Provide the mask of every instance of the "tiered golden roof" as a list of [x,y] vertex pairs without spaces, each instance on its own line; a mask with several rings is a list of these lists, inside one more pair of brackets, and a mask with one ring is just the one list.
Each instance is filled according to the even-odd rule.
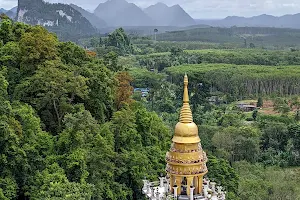
[[166,156],[167,165],[166,170],[169,176],[171,181],[171,186],[176,185],[178,186],[177,194],[185,193],[189,195],[191,185],[195,187],[194,194],[201,194],[202,192],[203,177],[208,171],[206,166],[207,158],[205,153],[202,149],[198,132],[198,127],[193,121],[192,113],[190,107],[189,103],[188,86],[188,78],[186,74],[184,77],[184,87],[183,104],[180,115],[180,119],[175,128],[175,133],[173,139],[172,138],[173,143],[170,150]]

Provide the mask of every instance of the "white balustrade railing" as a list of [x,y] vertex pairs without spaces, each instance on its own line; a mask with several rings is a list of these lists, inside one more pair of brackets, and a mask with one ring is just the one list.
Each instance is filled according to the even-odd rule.
[[[183,195],[177,194],[177,186],[172,186],[170,185],[170,181],[168,178],[164,177],[160,177],[159,181],[149,182],[147,179],[143,180],[144,185],[143,186],[142,191],[146,196],[149,200],[180,200],[182,196]],[[206,200],[225,200],[226,198],[226,192],[224,191],[222,186],[217,186],[217,184],[216,183],[211,181],[207,178],[206,177],[203,181],[203,196],[195,195],[193,195],[194,187],[189,188],[190,190],[190,194],[193,194],[188,197],[189,200],[199,199]],[[174,192],[172,195],[170,192],[172,187]]]

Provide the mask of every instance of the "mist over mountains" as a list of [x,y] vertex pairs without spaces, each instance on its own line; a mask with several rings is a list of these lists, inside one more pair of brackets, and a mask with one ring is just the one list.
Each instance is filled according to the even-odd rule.
[[162,3],[158,3],[147,8],[143,9],[139,7],[132,3],[129,3],[125,0],[109,0],[101,4],[95,9],[94,14],[105,21],[111,26],[180,26],[178,27],[194,25],[195,23],[194,19],[183,10],[181,6],[175,5],[170,7]]
[[285,28],[289,28],[300,29],[300,13],[292,15],[290,15],[278,16],[280,17],[265,14],[257,16],[249,17],[250,18],[235,16],[229,16],[224,19],[218,20],[197,20],[195,21],[199,24],[205,24],[216,27],[230,27],[234,26],[241,27],[264,27]]

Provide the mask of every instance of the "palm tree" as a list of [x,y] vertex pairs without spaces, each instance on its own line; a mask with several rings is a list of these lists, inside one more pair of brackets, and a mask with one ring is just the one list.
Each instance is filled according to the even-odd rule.
[[159,30],[155,28],[154,30],[155,40],[156,42],[156,36],[158,31]]

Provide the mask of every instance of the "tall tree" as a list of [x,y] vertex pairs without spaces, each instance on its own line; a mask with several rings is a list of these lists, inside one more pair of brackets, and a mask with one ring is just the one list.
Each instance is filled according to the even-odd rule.
[[116,76],[116,77],[118,81],[118,85],[116,97],[116,103],[117,109],[119,109],[125,104],[131,103],[133,101],[131,97],[133,93],[133,86],[132,88],[131,83],[133,80],[131,76],[130,76],[128,72],[119,72]]
[[85,106],[99,122],[103,123],[110,120],[115,109],[115,94],[118,83],[113,75],[112,71],[108,70],[103,64],[95,63],[86,63],[83,68],[78,69],[81,75],[88,78],[87,80],[87,84],[89,91],[88,97],[85,101]]
[[263,105],[263,98],[260,96],[258,99],[257,103],[257,107],[262,107]]
[[14,39],[13,28],[13,21],[9,19],[3,19],[1,20],[0,21],[0,40],[5,44],[11,41],[14,41],[15,37]]
[[122,66],[120,65],[118,65],[118,54],[112,51],[104,55],[103,59],[104,63],[105,66],[112,71],[117,72],[122,70]]
[[21,70],[23,74],[28,75],[32,75],[37,69],[39,65],[48,60],[54,60],[58,58],[58,52],[57,48],[58,44],[58,41],[56,36],[49,32],[44,28],[40,26],[31,27],[30,31],[26,32],[21,38],[19,43],[21,51]]
[[88,61],[88,57],[86,51],[82,48],[75,44],[71,42],[60,42],[58,45],[58,50],[59,56],[63,62],[64,63],[68,65],[75,66],[82,66],[84,62]]
[[123,28],[118,28],[120,29],[116,29],[115,31],[108,35],[107,46],[110,46],[117,47],[122,54],[131,52],[131,43],[130,39],[126,33],[125,32]]
[[56,163],[54,163],[46,168],[46,169],[42,171],[37,173],[34,177],[36,181],[36,185],[31,185],[30,190],[31,196],[29,198],[35,200],[44,199],[71,200],[76,199],[81,199],[90,200],[92,196],[93,185],[85,183],[70,182],[67,178],[63,169]]
[[219,184],[223,186],[227,192],[227,196],[231,199],[235,199],[237,198],[238,190],[238,184],[239,178],[233,167],[231,167],[227,160],[221,159],[219,159],[213,156],[209,156],[207,166],[209,170],[208,174],[209,178],[215,181]]
[[28,78],[19,84],[16,89],[15,94],[15,99],[21,100],[32,105],[37,111],[40,114],[41,118],[49,131],[56,133],[60,131],[62,127],[62,121],[64,117],[67,113],[71,111],[72,107],[78,100],[82,102],[87,96],[88,92],[88,88],[86,84],[87,79],[80,75],[76,75],[72,72],[66,70],[66,66],[57,61],[53,62],[52,61],[48,61],[41,65],[40,67],[34,75]]

